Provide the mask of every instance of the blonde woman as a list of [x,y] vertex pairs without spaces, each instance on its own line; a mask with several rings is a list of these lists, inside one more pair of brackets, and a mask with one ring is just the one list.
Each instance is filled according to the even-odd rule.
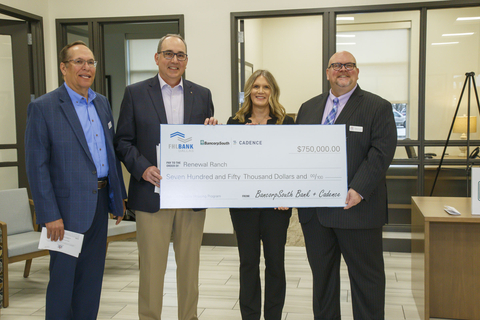
[[[259,320],[261,316],[261,290],[259,266],[262,241],[266,268],[265,276],[264,319],[269,320],[281,320],[284,303],[286,288],[284,261],[284,256],[287,230],[291,214],[291,208],[231,208],[230,212],[232,221],[236,234],[240,259],[240,309],[243,320]],[[248,124],[252,125],[279,124],[294,124],[294,120],[286,114],[285,109],[279,102],[280,91],[277,82],[271,73],[266,70],[256,70],[245,84],[245,101],[242,107],[235,116],[229,118],[227,124]]]

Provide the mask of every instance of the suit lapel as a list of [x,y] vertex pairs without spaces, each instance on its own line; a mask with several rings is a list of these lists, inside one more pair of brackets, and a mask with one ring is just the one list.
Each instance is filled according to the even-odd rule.
[[66,89],[63,85],[60,90],[60,94],[59,98],[60,102],[60,106],[63,111],[75,134],[81,145],[91,161],[93,162],[88,146],[83,129],[80,122],[77,114]]
[[325,110],[326,103],[329,96],[328,92],[327,94],[322,95],[320,96],[319,105],[319,116],[318,123],[321,124],[322,124],[323,115]]
[[[107,156],[109,168],[115,168],[114,155],[113,139],[108,137],[113,136],[113,135],[110,129],[113,124],[111,119],[108,114],[109,113],[104,111],[107,110],[109,106],[104,104],[97,94],[97,96],[93,101],[95,107],[103,127],[105,138],[105,143],[107,150]],[[110,177],[110,172],[114,172],[109,169],[109,175]],[[110,126],[109,124],[110,121]]]
[[[98,97],[92,101],[95,107],[97,113],[102,123],[102,125],[104,129],[104,131],[107,131],[108,129],[108,119],[106,114],[103,110],[108,106],[103,106],[103,102],[102,104],[100,100]],[[107,132],[104,133],[107,134]]]
[[[106,108],[108,108],[108,105],[104,105],[97,95],[97,97],[93,101],[94,106],[102,124],[103,129],[105,136],[105,142],[108,148],[110,139],[107,138],[111,135],[110,130],[111,126],[113,126],[113,123],[111,123],[111,120],[108,115],[105,111]],[[110,120],[110,124],[109,126],[109,122]]]
[[359,106],[363,95],[363,93],[359,86],[357,84],[357,87],[350,97],[343,109],[342,111],[335,122],[335,123],[340,124],[346,123],[348,119],[352,116]]
[[191,84],[189,81],[183,80],[184,86],[184,124],[186,124],[190,123],[190,119],[193,108],[193,89]]
[[154,108],[158,116],[160,123],[166,124],[168,123],[164,104],[163,100],[162,93],[160,86],[160,82],[158,78],[158,74],[155,77],[150,80],[149,86],[147,90],[154,106]]

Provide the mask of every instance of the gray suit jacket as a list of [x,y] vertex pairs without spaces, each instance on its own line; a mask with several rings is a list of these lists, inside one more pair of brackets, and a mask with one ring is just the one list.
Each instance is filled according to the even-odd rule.
[[[168,124],[158,75],[154,77],[126,87],[123,99],[114,142],[117,155],[124,164],[131,175],[128,197],[129,208],[147,212],[155,212],[159,210],[159,194],[154,193],[154,186],[149,182],[143,180],[142,175],[149,166],[157,166],[156,147],[160,142],[160,124]],[[206,118],[214,116],[214,108],[210,90],[184,79],[184,124],[203,124]]]
[[[388,101],[357,86],[344,108],[334,124],[346,124],[348,185],[365,198],[357,205],[347,210],[340,208],[307,208],[299,209],[299,216],[300,222],[306,222],[316,215],[323,226],[337,228],[359,229],[380,227],[387,222],[387,203],[386,172],[394,156],[397,140],[397,132],[391,105]],[[301,124],[320,124],[329,92],[326,92],[309,100],[302,105],[298,113],[296,123]]]
[[[35,206],[38,224],[55,221],[62,218],[66,230],[84,233],[90,228],[96,211],[98,184],[96,168],[89,150],[82,127],[69,95],[64,85],[55,90],[40,97],[29,104],[27,124],[25,136],[26,166],[28,178]],[[108,186],[110,198],[109,209],[116,216],[123,216],[123,200],[126,195],[120,163],[116,157],[113,145],[114,127],[113,118],[109,103],[105,97],[97,93],[96,97],[93,102],[104,129],[109,168],[108,178],[109,182]]]

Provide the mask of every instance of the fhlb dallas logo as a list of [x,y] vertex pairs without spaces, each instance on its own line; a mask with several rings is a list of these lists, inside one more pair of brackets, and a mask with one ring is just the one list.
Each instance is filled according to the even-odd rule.
[[178,136],[178,140],[184,143],[186,143],[192,140],[192,137],[186,138],[185,139],[185,134],[182,133],[177,131],[178,132],[175,132],[171,134],[170,133],[170,138],[174,138],[174,137]]
[[193,150],[193,144],[189,144],[188,141],[189,143],[192,139],[192,137],[185,138],[185,134],[177,131],[175,132],[170,134],[170,138],[174,138],[177,137],[177,140],[183,143],[173,144],[169,144],[169,149]]

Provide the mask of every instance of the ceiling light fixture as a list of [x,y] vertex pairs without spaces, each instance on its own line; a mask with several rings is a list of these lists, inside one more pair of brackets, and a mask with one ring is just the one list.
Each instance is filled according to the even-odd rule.
[[480,20],[480,17],[460,17],[455,20],[460,21],[465,21],[476,20]]
[[472,35],[475,33],[473,32],[469,32],[467,33],[457,33],[447,34],[443,34],[441,35],[445,37],[450,36],[463,36]]
[[432,45],[446,45],[457,44],[460,42],[446,42],[442,43],[432,43]]

